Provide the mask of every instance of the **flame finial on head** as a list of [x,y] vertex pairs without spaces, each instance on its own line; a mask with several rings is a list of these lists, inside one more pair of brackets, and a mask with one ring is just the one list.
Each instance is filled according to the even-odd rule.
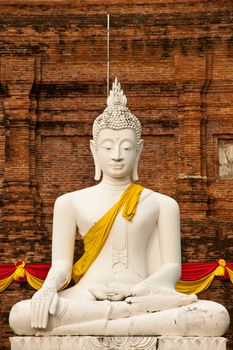
[[99,115],[95,120],[93,124],[93,139],[96,144],[98,134],[100,130],[108,128],[115,130],[130,129],[134,129],[137,139],[137,144],[139,144],[141,137],[141,124],[137,117],[134,116],[127,107],[127,99],[122,89],[121,88],[121,84],[116,77],[114,83],[113,81],[112,89],[107,99],[107,107],[102,114]]
[[115,80],[112,85],[112,90],[110,90],[110,93],[107,99],[107,105],[109,108],[113,108],[126,107],[127,101],[127,99],[122,89],[121,90],[121,85],[116,76]]

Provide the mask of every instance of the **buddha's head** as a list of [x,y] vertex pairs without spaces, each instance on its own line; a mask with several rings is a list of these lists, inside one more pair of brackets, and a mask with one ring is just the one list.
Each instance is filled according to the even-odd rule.
[[90,145],[95,164],[95,180],[100,180],[101,176],[101,171],[108,176],[117,179],[123,178],[131,176],[133,181],[138,180],[138,163],[141,152],[143,148],[143,141],[141,138],[141,126],[140,122],[130,111],[126,106],[127,100],[121,88],[120,84],[116,78],[107,100],[107,108],[95,120],[93,124],[93,140],[91,140]]

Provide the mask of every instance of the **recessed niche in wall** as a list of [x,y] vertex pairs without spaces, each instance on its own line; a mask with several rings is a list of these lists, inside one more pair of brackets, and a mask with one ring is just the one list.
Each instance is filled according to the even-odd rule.
[[233,139],[222,139],[221,141],[220,139],[218,143],[219,147],[219,176],[222,178],[233,179]]

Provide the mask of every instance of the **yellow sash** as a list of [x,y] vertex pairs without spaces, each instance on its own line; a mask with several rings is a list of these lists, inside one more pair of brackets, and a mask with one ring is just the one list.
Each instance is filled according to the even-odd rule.
[[122,216],[126,219],[130,221],[133,217],[135,213],[141,193],[144,187],[140,185],[132,183],[126,190],[122,195],[117,203],[90,229],[84,237],[84,253],[80,259],[73,265],[73,278],[76,284],[85,273],[94,261],[100,252],[104,245],[107,239],[115,219],[119,212],[123,208]]

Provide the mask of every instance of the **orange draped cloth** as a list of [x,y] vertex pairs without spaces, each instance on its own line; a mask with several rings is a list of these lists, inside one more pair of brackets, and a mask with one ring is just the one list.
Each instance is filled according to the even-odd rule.
[[109,235],[111,229],[116,217],[123,207],[122,215],[125,219],[130,221],[135,214],[139,199],[142,191],[144,187],[140,185],[132,183],[126,190],[122,195],[117,203],[90,229],[84,237],[84,253],[82,257],[74,264],[73,269],[73,278],[76,284],[85,273],[94,261],[100,252],[104,245]]

